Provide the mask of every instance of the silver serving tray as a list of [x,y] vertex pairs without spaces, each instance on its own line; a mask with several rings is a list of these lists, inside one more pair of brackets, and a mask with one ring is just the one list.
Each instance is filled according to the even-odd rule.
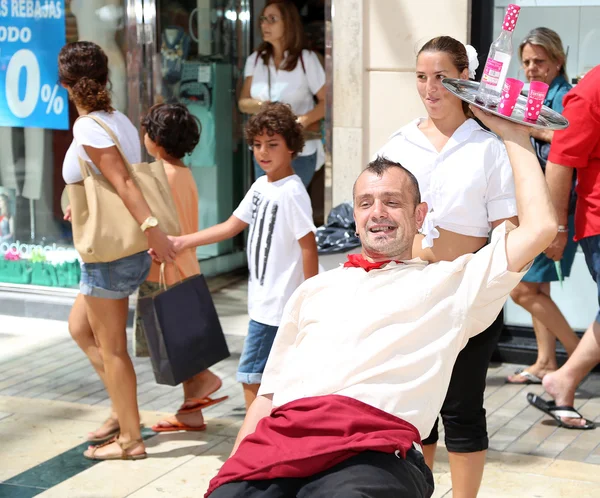
[[442,83],[446,89],[459,98],[464,101],[494,115],[519,124],[539,129],[554,130],[566,129],[569,125],[569,121],[560,114],[544,105],[536,122],[527,121],[524,117],[527,104],[527,97],[520,95],[511,116],[506,116],[475,101],[476,95],[478,94],[480,83],[471,80],[448,78],[443,78]]

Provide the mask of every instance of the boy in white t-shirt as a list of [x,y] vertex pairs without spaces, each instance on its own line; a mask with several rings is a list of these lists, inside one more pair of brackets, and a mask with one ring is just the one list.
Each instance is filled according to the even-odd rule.
[[311,204],[308,194],[299,177],[293,172],[292,161],[304,146],[302,127],[288,105],[277,103],[264,105],[263,110],[251,118],[246,126],[245,135],[257,161],[267,175],[257,179],[233,214],[227,221],[195,233],[172,238],[176,251],[219,242],[231,238],[250,226],[247,245],[247,253],[249,273],[248,310],[250,318],[249,328],[240,360],[237,378],[243,385],[247,410],[254,400],[260,386],[263,371],[280,322],[285,304],[299,285],[305,280],[318,273],[318,258]]

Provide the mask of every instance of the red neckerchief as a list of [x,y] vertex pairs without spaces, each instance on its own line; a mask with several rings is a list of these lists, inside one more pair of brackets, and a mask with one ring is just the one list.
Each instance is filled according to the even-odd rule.
[[402,262],[392,260],[388,260],[379,262],[371,262],[367,260],[360,254],[349,254],[347,257],[348,261],[343,264],[344,268],[353,267],[358,267],[362,268],[367,272],[374,269],[378,269],[387,264],[393,261],[397,263],[401,263]]

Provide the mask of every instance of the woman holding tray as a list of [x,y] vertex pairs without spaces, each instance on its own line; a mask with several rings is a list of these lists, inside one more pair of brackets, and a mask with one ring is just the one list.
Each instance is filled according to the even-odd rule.
[[[441,36],[428,41],[418,53],[416,77],[417,89],[427,112],[427,117],[417,119],[395,132],[378,154],[400,163],[416,176],[423,198],[429,209],[421,234],[416,237],[412,255],[431,262],[452,261],[465,254],[476,252],[486,245],[490,230],[507,220],[517,223],[517,210],[512,172],[504,145],[496,136],[482,128],[471,116],[466,104],[446,90],[442,83],[443,78],[472,78],[478,61],[475,50],[448,36]],[[454,498],[475,498],[481,482],[488,443],[483,399],[487,369],[503,326],[501,313],[494,323],[483,333],[469,340],[458,356],[441,413],[445,429],[445,440],[449,455]],[[437,422],[429,436],[423,439],[425,461],[432,469],[438,437]]]

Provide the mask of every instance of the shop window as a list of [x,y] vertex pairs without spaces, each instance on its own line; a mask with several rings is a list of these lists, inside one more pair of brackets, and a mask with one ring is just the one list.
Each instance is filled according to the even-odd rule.
[[[63,220],[61,200],[65,185],[62,176],[62,162],[72,139],[71,129],[77,114],[57,80],[57,55],[63,43],[81,40],[94,41],[103,47],[109,58],[113,102],[116,108],[126,113],[127,93],[126,51],[123,41],[125,10],[123,0],[79,0],[49,1],[43,3],[11,2],[0,10],[0,40],[5,32],[0,55],[0,78],[3,84],[0,99],[0,227],[0,283],[41,285],[59,287],[77,287],[80,273],[77,253],[73,247],[70,223]],[[21,48],[28,50],[25,58],[35,62],[24,65],[16,75],[6,74],[17,59],[23,60],[23,52],[16,52]],[[31,32],[31,39],[20,48],[14,34],[16,28],[24,36]],[[15,108],[15,99],[22,103],[33,98],[36,102],[29,110]],[[12,106],[6,93],[11,85],[17,89]]]

